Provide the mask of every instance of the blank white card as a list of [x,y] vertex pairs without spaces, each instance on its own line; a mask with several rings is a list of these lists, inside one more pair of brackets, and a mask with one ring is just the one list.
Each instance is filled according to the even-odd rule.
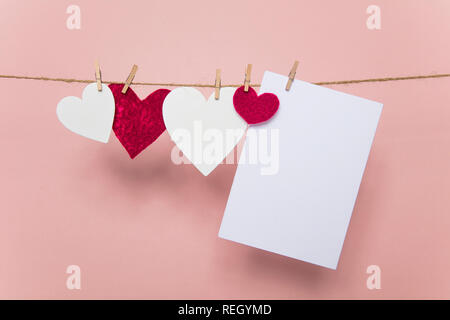
[[[265,124],[252,127],[248,131],[243,154],[252,149],[250,137],[259,137],[267,133],[268,148],[277,151],[271,157],[278,156],[278,165],[276,170],[270,170],[265,175],[261,164],[239,164],[231,190],[219,233],[219,237],[333,269],[336,269],[351,216],[382,108],[382,104],[298,80],[294,81],[289,92],[285,90],[288,77],[270,72],[265,72],[259,93],[270,92],[276,94],[280,102],[279,110],[275,116]],[[271,140],[270,135],[276,132],[277,139]],[[277,143],[278,150],[272,143]],[[246,155],[247,160],[252,156]]]

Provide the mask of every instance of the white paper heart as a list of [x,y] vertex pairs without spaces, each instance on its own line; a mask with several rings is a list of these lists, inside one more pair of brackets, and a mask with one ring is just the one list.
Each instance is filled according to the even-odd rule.
[[215,100],[214,94],[211,95],[207,101],[201,92],[194,88],[182,87],[173,90],[168,94],[163,104],[163,116],[166,128],[171,138],[186,157],[202,174],[206,176],[217,167],[232,150],[244,135],[247,125],[245,121],[238,115],[233,106],[233,96],[236,89],[232,88],[221,88],[219,100]]
[[65,97],[57,104],[57,116],[59,120],[65,127],[73,132],[90,139],[106,143],[108,142],[112,127],[115,111],[115,103],[113,95],[108,86],[102,84],[102,91],[98,92],[96,82],[86,86],[82,94],[82,99],[72,96]]

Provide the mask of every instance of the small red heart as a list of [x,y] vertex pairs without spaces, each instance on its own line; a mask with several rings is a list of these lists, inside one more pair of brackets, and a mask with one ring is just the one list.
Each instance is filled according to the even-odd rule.
[[233,102],[235,109],[240,116],[249,124],[257,124],[269,120],[277,111],[279,107],[279,101],[276,95],[271,93],[265,93],[258,96],[256,92],[253,88],[249,87],[248,93],[244,91],[244,86],[240,86],[236,91],[233,97]]
[[162,108],[165,97],[169,94],[170,90],[164,89],[157,90],[147,96],[144,100],[140,100],[134,91],[130,87],[125,94],[120,93],[124,84],[110,84],[109,87],[114,95],[115,103],[115,116],[113,124],[113,131],[132,159],[136,157],[141,152],[157,139],[166,129],[163,119],[162,112]]

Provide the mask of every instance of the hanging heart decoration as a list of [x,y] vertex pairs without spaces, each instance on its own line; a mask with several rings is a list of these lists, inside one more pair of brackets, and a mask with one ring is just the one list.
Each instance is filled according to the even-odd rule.
[[107,143],[109,139],[114,117],[114,97],[111,91],[106,85],[102,85],[102,91],[98,91],[96,83],[91,83],[85,87],[82,94],[82,98],[71,96],[65,97],[58,103],[56,112],[59,120],[63,125],[71,131],[87,138],[101,142]]
[[113,126],[113,131],[132,159],[133,159],[141,152],[156,140],[166,129],[162,115],[162,109],[163,103],[170,90],[164,89],[160,89],[153,92],[142,101],[130,87],[124,95],[122,92],[123,84],[110,84],[109,87],[114,95],[115,103],[115,116]]
[[168,94],[164,102],[163,109],[163,115],[167,130],[172,139],[185,156],[202,174],[206,176],[215,169],[234,148],[244,135],[247,125],[234,110],[233,103],[234,88],[220,88],[220,98],[216,100],[214,92],[207,101],[202,93],[196,89],[188,87],[181,87],[173,90]]
[[249,124],[258,124],[266,121],[273,117],[279,108],[279,100],[275,94],[269,93],[265,93],[258,96],[255,90],[251,87],[248,88],[248,92],[245,93],[244,86],[240,86],[236,91],[233,97],[233,102],[236,112]]

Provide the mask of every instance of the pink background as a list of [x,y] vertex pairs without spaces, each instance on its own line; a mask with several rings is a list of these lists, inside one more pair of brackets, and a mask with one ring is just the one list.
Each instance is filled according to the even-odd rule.
[[[106,146],[72,134],[57,121],[55,110],[57,102],[66,95],[81,95],[83,84],[0,79],[0,143],[2,150],[0,165],[0,298],[303,298],[450,298],[450,78],[334,86],[335,89],[384,103],[384,109],[337,271],[327,269],[219,239],[217,235],[235,170],[235,165],[223,165],[205,178],[190,165],[176,166],[169,160],[173,145],[166,133],[133,161],[113,135]],[[133,63],[139,65],[136,81],[213,83],[216,68],[222,68],[223,83],[242,82],[246,63],[253,63],[252,79],[259,83],[265,69],[287,74],[295,58],[301,62],[297,78],[309,81],[321,81],[450,72],[450,1],[389,0],[317,1],[133,1],[35,1],[1,0],[0,5],[0,74],[94,79],[94,60],[99,58],[104,80],[125,80]],[[66,267],[72,264],[81,266],[82,290],[66,289]],[[382,17],[381,30],[368,30],[366,8],[371,4],[380,5]],[[373,263],[381,267],[381,290],[368,290],[366,268]],[[81,30],[68,30],[66,9],[72,3],[81,7]],[[142,98],[157,88],[133,86]]]

